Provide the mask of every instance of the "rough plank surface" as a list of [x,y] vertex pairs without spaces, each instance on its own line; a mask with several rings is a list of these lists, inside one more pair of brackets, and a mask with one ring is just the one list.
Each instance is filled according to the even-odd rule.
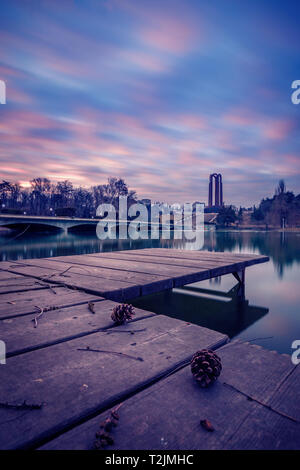
[[87,255],[83,258],[80,256],[71,256],[68,262],[75,264],[81,264],[99,266],[103,263],[107,265],[111,264],[108,260],[112,260],[111,263],[115,263],[118,270],[118,266],[122,269],[129,269],[124,262],[122,267],[116,261],[125,261],[130,263],[129,267],[133,261],[137,269],[143,269],[144,263],[150,263],[154,265],[162,265],[182,268],[183,267],[188,267],[197,268],[202,267],[206,268],[215,267],[218,265],[228,264],[228,262],[220,260],[203,260],[181,259],[164,256],[165,257],[152,255],[143,256],[142,253],[138,254],[132,253],[131,250],[118,252],[103,252],[100,257],[99,254],[91,254]]
[[10,268],[12,273],[13,272],[22,274],[32,281],[27,280],[28,286],[31,281],[31,285],[38,284],[39,280],[44,283],[47,278],[49,282],[58,284],[73,288],[82,289],[87,292],[105,297],[114,300],[124,300],[130,298],[134,298],[139,296],[141,292],[141,286],[119,280],[113,280],[79,274],[73,272],[64,274],[63,276],[55,273],[53,269],[30,266],[18,266],[15,264],[13,268]]
[[[51,279],[56,276],[61,277],[61,280],[69,278],[75,273],[84,276],[92,276],[112,280],[126,281],[133,284],[142,283],[146,284],[157,281],[164,281],[165,278],[161,275],[157,274],[151,274],[132,271],[127,268],[122,270],[116,269],[110,269],[112,262],[107,262],[103,268],[100,263],[94,263],[94,259],[89,258],[85,255],[79,255],[77,256],[70,256],[53,258],[26,260],[26,263],[20,262],[19,266],[24,268],[32,266],[39,268],[46,269],[47,274],[45,279]],[[51,273],[47,271],[49,269]]]
[[[162,262],[158,265],[151,262],[151,259],[147,262],[119,259],[119,253],[118,251],[116,257],[107,259],[100,254],[96,256],[90,255],[91,256],[84,255],[59,257],[42,260],[30,260],[27,265],[37,266],[41,268],[63,270],[66,268],[71,269],[63,276],[67,278],[74,272],[83,275],[94,274],[108,279],[110,275],[119,280],[130,276],[134,282],[142,280],[148,281],[157,278],[157,276],[173,278],[176,274],[176,276],[196,273],[200,271],[199,266],[187,267],[178,265],[174,270],[174,266]],[[15,272],[23,272],[18,270]]]
[[251,265],[268,261],[267,257],[256,255],[248,255],[190,251],[167,249],[145,249],[129,251],[58,257],[43,259],[20,261],[4,265],[7,270],[13,273],[29,276],[83,289],[88,292],[103,296],[111,300],[119,301],[132,299],[142,295],[150,294],[211,278],[242,270]]
[[103,300],[103,298],[61,286],[53,286],[52,284],[51,288],[47,288],[39,290],[29,290],[5,294],[0,295],[0,320],[6,319],[32,314],[40,310],[37,307],[47,308],[50,307],[60,308],[68,306],[78,305],[89,301],[96,302]]
[[[85,266],[78,266],[66,263],[59,263],[59,268],[57,271],[55,261],[43,260],[31,260],[26,264],[15,264],[10,268],[11,272],[16,273],[50,282],[83,289],[88,292],[106,297],[108,299],[121,301],[136,297],[153,293],[159,291],[172,288],[172,280],[160,275],[150,275],[147,273],[142,273],[119,271],[115,271],[108,269],[101,269]],[[47,267],[42,266],[47,263]]]
[[[7,357],[23,353],[30,350],[48,346],[52,344],[72,339],[76,337],[84,336],[105,329],[111,329],[106,334],[115,335],[113,327],[115,326],[111,318],[111,314],[114,307],[119,304],[106,300],[100,298],[97,302],[93,301],[93,309],[96,313],[92,313],[89,309],[87,301],[80,305],[47,311],[45,311],[41,317],[37,319],[37,324],[34,320],[40,311],[37,308],[34,314],[4,320],[0,320],[1,338],[6,344]],[[134,319],[130,324],[132,325],[131,329],[136,330],[135,321],[146,317],[153,316],[156,314],[136,308]]]
[[217,252],[201,250],[197,251],[191,250],[176,249],[162,248],[146,248],[142,250],[132,250],[132,252],[138,252],[144,255],[170,257],[189,259],[194,259],[201,260],[205,259],[214,260],[238,260],[242,261],[253,260],[258,260],[263,259],[268,260],[269,257],[250,253],[252,254],[228,252]]
[[[223,368],[221,375],[216,383],[208,389],[201,389],[194,381],[188,366],[125,401],[119,411],[120,418],[118,427],[113,431],[115,444],[106,449],[160,449],[165,450],[176,449],[299,449],[300,439],[299,424],[277,414],[253,400],[249,400],[239,390],[281,411],[284,404],[285,412],[297,418],[299,417],[299,406],[297,411],[300,384],[299,371],[294,371],[289,357],[256,348],[249,344],[233,342],[216,351],[222,360]],[[109,415],[107,411],[44,445],[41,449],[91,449],[99,424]],[[210,433],[200,425],[200,421],[206,419],[210,421],[215,430]],[[287,388],[290,392],[291,400],[285,394]]]
[[27,278],[24,276],[17,276],[19,277],[2,280],[0,284],[0,294],[5,294],[19,292],[23,292],[29,290],[37,290],[49,288],[49,286],[41,281],[33,278]]
[[17,275],[6,271],[0,271],[0,278],[1,284],[4,281],[13,279],[15,280],[20,279],[20,276]]
[[[7,365],[1,369],[0,402],[21,403],[45,403],[41,410],[20,410],[0,408],[0,447],[4,449],[36,446],[37,444],[98,411],[112,405],[164,375],[188,360],[196,349],[221,345],[228,339],[222,334],[164,316],[156,316],[135,322],[134,329],[143,330],[134,335],[118,332],[116,327],[114,334],[100,332],[7,359]],[[86,347],[123,353],[132,357],[113,354],[77,350]],[[132,322],[127,327],[133,328]]]

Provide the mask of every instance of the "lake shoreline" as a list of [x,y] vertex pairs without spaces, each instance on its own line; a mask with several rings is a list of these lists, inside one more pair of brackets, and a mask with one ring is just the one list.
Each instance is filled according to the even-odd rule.
[[231,226],[229,227],[216,227],[216,230],[220,231],[224,231],[233,230],[242,232],[243,231],[250,231],[271,232],[293,232],[291,233],[299,232],[300,234],[300,227],[291,227],[283,229],[284,228],[275,227],[265,228],[267,227],[253,226],[241,226],[237,227],[235,226]]

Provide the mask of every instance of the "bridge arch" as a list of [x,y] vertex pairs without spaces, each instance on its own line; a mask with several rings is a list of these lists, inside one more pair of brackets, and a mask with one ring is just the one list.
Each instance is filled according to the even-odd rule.
[[25,230],[31,232],[38,232],[43,231],[43,232],[47,231],[52,232],[58,232],[63,230],[64,229],[55,225],[43,223],[37,223],[23,222],[19,221],[21,222],[13,222],[1,223],[0,226],[6,228],[13,230],[20,231],[20,232]]

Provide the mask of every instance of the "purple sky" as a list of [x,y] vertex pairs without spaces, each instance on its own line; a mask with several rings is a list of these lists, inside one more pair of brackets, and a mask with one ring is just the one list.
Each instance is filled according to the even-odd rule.
[[101,0],[45,1],[13,0],[1,4],[0,29],[0,79],[7,83],[7,105],[0,105],[0,178],[25,184],[34,177],[46,177],[54,181],[69,179],[76,185],[104,184],[108,176],[123,177],[131,188],[137,190],[138,196],[171,202],[207,201],[209,173],[222,172],[225,204],[247,205],[258,203],[263,196],[272,196],[279,178],[284,178],[289,189],[299,194],[300,168],[300,107],[291,103],[291,83],[300,77],[300,7],[297,1],[277,1],[261,0],[214,0],[207,2],[196,0]]

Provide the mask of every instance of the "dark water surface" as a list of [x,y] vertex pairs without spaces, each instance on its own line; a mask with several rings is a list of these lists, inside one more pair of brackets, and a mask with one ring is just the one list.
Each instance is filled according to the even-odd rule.
[[[237,337],[260,344],[269,349],[274,349],[282,353],[292,354],[291,343],[300,336],[300,232],[290,232],[222,231],[206,231],[203,250],[222,251],[237,253],[254,253],[270,256],[270,262],[255,266],[246,269],[246,302],[239,302],[236,295],[236,281],[232,275],[201,282],[179,289],[164,292],[135,300],[134,305],[204,326],[227,334],[231,337]],[[0,261],[46,257],[143,248],[148,247],[165,247],[184,248],[184,241],[149,240],[144,241],[122,240],[99,241],[94,233],[26,233],[14,239],[17,234],[0,232]]]

